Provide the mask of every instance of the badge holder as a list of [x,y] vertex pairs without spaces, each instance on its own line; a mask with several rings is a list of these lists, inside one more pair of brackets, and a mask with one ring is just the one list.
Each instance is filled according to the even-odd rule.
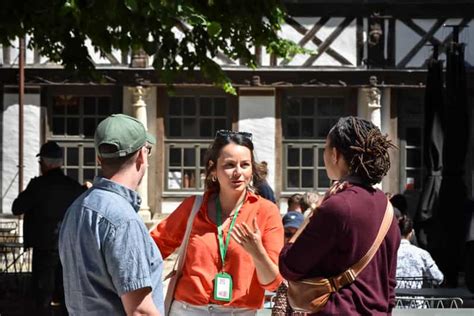
[[214,299],[220,301],[230,302],[232,297],[232,277],[228,274],[224,272],[223,272],[216,274],[216,276],[214,282]]

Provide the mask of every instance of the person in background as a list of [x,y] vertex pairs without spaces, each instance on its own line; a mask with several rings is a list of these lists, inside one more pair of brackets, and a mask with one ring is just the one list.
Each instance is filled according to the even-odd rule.
[[297,193],[292,195],[288,198],[288,207],[287,212],[296,211],[302,213],[303,213],[304,209],[303,211],[301,203],[304,195]]
[[155,138],[147,133],[142,123],[134,118],[121,114],[113,114],[101,122],[97,127],[94,138],[95,146],[103,176],[95,179],[92,187],[82,195],[69,207],[60,231],[59,248],[63,271],[67,310],[72,315],[144,315],[155,316],[164,315],[162,274],[163,262],[160,252],[151,238],[143,221],[137,213],[140,207],[141,199],[136,191],[145,173],[151,151],[151,144],[155,144]]
[[[206,187],[200,208],[194,219],[182,274],[177,283],[170,312],[171,316],[222,315],[238,315],[247,316],[254,315],[263,306],[265,290],[274,291],[283,280],[278,271],[278,255],[283,245],[283,227],[279,210],[275,204],[254,193],[251,183],[258,185],[260,178],[253,153],[254,149],[251,133],[219,130],[205,157]],[[191,196],[185,199],[180,206],[156,227],[151,234],[165,258],[171,254],[181,245],[195,197]]]
[[322,196],[316,192],[305,192],[301,201],[302,210],[305,212],[303,213],[305,218],[310,216],[316,212],[318,206],[322,203],[323,197],[324,196]]
[[407,215],[408,209],[408,205],[406,197],[402,194],[398,194],[400,193],[396,194],[395,194],[390,197],[390,202],[392,203],[393,207],[398,209],[401,213],[401,215]]
[[[374,187],[387,173],[390,167],[389,149],[394,146],[372,122],[352,116],[340,118],[328,133],[324,150],[324,162],[328,177],[335,182],[325,196],[315,215],[308,218],[295,235],[283,249],[280,255],[279,265],[282,276],[290,282],[319,277],[328,278],[338,276],[359,261],[374,243],[386,213],[388,200],[383,192]],[[396,267],[397,251],[400,241],[400,231],[394,217],[388,231],[373,258],[353,282],[341,287],[330,295],[329,299],[318,315],[385,315],[390,314],[395,304]]]
[[40,152],[36,155],[40,166],[41,176],[32,179],[25,190],[14,200],[12,207],[12,213],[16,215],[24,215],[24,244],[25,248],[33,247],[32,274],[32,284],[34,297],[39,313],[46,313],[50,306],[64,306],[64,297],[61,267],[58,250],[58,235],[61,222],[67,209],[78,196],[86,190],[76,181],[64,174],[61,168],[63,163],[63,150],[56,142],[50,141],[41,146]]
[[266,180],[266,179],[268,175],[268,166],[266,161],[261,161],[257,166],[259,172],[262,179],[262,181],[257,185],[256,186],[257,193],[264,198],[265,198],[271,201],[276,204],[276,200],[273,189],[271,187]]
[[[272,308],[271,316],[303,316],[307,314],[303,312],[295,312],[288,302],[288,283],[284,280],[279,286],[273,299],[274,304]],[[298,229],[303,223],[305,217],[301,212],[291,211],[284,215],[282,220],[285,234],[284,240],[286,244],[291,239]]]
[[[410,243],[410,240],[414,232],[412,220],[405,214],[399,221],[399,226],[402,238],[397,255],[397,263],[396,278],[427,278],[438,285],[442,283],[444,278],[443,274],[439,269],[429,253],[427,251],[415,246]],[[421,288],[423,284],[422,279],[418,282],[398,280],[397,283],[397,288]]]

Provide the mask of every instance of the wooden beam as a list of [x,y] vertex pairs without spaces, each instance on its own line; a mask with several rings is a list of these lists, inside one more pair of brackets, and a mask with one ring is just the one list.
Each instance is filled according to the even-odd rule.
[[334,30],[318,48],[318,49],[317,53],[311,56],[307,59],[303,65],[303,67],[308,67],[312,65],[321,55],[327,51],[330,46],[334,41],[343,31],[354,19],[353,17],[347,17],[337,26],[336,30]]
[[442,19],[438,19],[437,21],[430,29],[420,40],[406,55],[397,65],[398,68],[404,68],[414,57],[420,50],[423,46],[425,46],[427,41],[434,36],[434,35],[444,23],[447,20],[443,18]]
[[[352,63],[348,61],[345,57],[341,55],[336,51],[329,47],[327,47],[326,52],[329,55],[339,62],[343,65],[352,65]],[[298,32],[304,36],[309,32],[307,29],[298,22],[292,18],[289,18],[285,21],[289,24]],[[317,46],[319,51],[319,46],[323,44],[323,41],[318,38],[315,33],[312,38],[311,41]],[[284,61],[279,64],[283,66],[287,65],[290,61]],[[312,27],[315,28],[316,25]]]

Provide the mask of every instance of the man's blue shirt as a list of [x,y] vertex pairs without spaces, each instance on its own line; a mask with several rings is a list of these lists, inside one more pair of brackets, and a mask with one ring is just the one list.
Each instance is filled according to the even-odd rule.
[[59,242],[59,249],[63,270],[66,305],[70,315],[126,315],[120,297],[124,294],[141,288],[150,287],[152,291],[153,301],[163,316],[163,294],[162,281],[163,260],[158,248],[150,236],[145,225],[137,213],[141,201],[137,193],[119,184],[104,178],[96,178],[93,187],[80,196],[69,208],[64,218],[61,228]]

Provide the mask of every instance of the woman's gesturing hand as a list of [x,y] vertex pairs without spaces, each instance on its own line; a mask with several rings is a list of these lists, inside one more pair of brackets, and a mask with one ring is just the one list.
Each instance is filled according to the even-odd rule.
[[252,229],[245,223],[239,224],[234,227],[231,234],[233,239],[245,249],[250,255],[254,256],[258,256],[262,255],[265,251],[262,242],[262,238],[261,233],[258,227],[256,218],[254,218],[252,222]]

